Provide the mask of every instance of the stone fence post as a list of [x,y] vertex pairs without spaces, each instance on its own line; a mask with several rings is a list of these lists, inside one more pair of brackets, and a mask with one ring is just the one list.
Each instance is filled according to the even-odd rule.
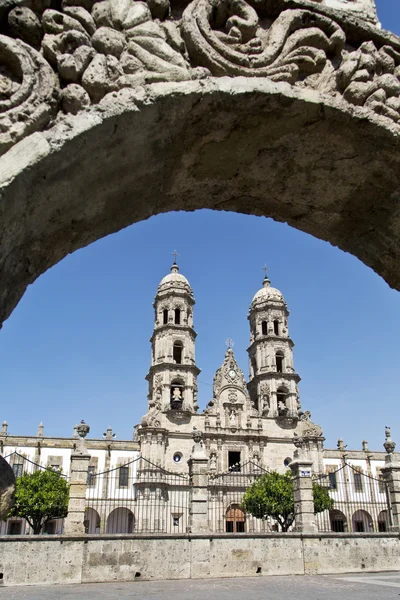
[[391,438],[390,428],[386,427],[385,433],[386,435],[386,439],[384,446],[387,453],[385,459],[385,466],[380,470],[384,478],[388,488],[389,496],[388,500],[391,508],[391,517],[390,530],[396,532],[400,531],[400,464],[399,457],[394,452],[396,445]]
[[77,430],[80,436],[79,442],[76,448],[71,454],[70,477],[70,489],[68,509],[68,514],[64,523],[64,533],[68,535],[80,535],[85,533],[85,523],[86,495],[88,472],[90,457],[87,450],[84,438],[90,430],[89,426],[82,421]]
[[189,505],[189,533],[195,533],[208,532],[210,529],[208,521],[208,458],[204,451],[203,440],[203,433],[195,429],[193,436],[195,443],[192,456],[188,459],[189,472],[191,483]]
[[300,438],[294,442],[298,449],[295,452],[294,459],[289,466],[292,472],[293,478],[294,512],[294,530],[297,532],[308,532],[310,533],[318,531],[314,509],[314,503],[312,483],[312,462],[303,456],[302,448]]

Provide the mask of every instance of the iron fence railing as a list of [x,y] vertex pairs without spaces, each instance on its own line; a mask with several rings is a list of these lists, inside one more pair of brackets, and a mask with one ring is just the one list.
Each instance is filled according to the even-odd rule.
[[334,502],[332,509],[316,514],[318,529],[322,532],[351,532],[355,533],[368,532],[387,532],[392,524],[389,490],[386,481],[382,478],[378,478],[366,473],[359,467],[347,463],[336,470],[326,474],[314,476],[314,482],[326,488]]
[[[61,471],[61,465],[55,465],[51,466],[38,463],[15,451],[3,457],[10,465],[14,472],[16,479],[26,474],[32,474],[40,470],[55,472],[62,478],[68,480],[68,476]],[[0,521],[0,536],[5,535],[16,535],[33,533],[25,518],[14,515],[3,521]],[[64,527],[64,519],[60,518],[54,518],[45,522],[42,533],[47,534],[62,534]]]
[[142,457],[100,473],[89,473],[88,480],[85,526],[88,533],[114,534],[119,533],[186,533],[188,528],[189,502],[190,485],[188,476],[171,473]]

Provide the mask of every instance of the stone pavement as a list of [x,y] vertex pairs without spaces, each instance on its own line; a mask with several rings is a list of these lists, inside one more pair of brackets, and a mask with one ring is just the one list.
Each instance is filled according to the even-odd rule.
[[367,574],[342,576],[327,576],[305,577],[301,576],[198,580],[93,584],[70,586],[24,587],[0,587],[0,600],[125,600],[163,600],[167,598],[171,600],[244,600],[316,600],[391,600],[400,596],[400,573]]

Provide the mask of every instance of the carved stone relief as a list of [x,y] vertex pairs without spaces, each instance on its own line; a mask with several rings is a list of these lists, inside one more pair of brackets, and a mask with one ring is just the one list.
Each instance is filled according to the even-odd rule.
[[[27,0],[22,3],[17,0],[8,0],[0,13],[0,154],[29,133],[51,126],[59,111],[75,114],[99,102],[108,94],[127,88],[134,88],[151,83],[171,81],[180,82],[207,77],[231,76],[260,77],[301,87],[310,88],[372,111],[397,123],[400,118],[400,45],[393,38],[378,36],[377,29],[364,23],[359,44],[356,33],[347,41],[342,21],[343,13],[326,10],[320,3],[303,8],[300,0],[295,5],[281,2],[279,13],[273,0],[193,0],[182,13],[182,4],[170,5],[169,0],[62,0]],[[353,17],[353,32],[359,26]]]

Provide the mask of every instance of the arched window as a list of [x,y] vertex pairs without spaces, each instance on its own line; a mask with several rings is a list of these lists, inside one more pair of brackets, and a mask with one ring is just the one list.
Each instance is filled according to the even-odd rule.
[[277,336],[279,336],[279,322],[278,320],[274,320],[273,324],[274,326],[274,334]]
[[284,354],[282,351],[278,351],[275,356],[276,362],[276,371],[279,373],[283,373],[284,361]]
[[390,523],[389,514],[387,510],[385,510],[380,512],[377,519],[378,527],[378,531],[381,532],[387,532],[389,531]]
[[347,519],[345,515],[341,511],[337,510],[330,510],[329,514],[331,526],[331,531],[335,532],[340,533],[347,531]]
[[182,342],[178,341],[175,341],[173,345],[173,359],[176,364],[182,364],[182,358],[183,346]]
[[120,507],[113,510],[109,515],[107,519],[106,528],[106,533],[134,533],[134,515],[128,508]]
[[262,333],[263,335],[267,335],[268,331],[268,326],[267,321],[262,321]]
[[352,524],[353,532],[359,532],[357,533],[366,532],[370,532],[374,530],[373,525],[373,521],[371,515],[366,511],[361,509],[356,511],[353,515],[352,520]]
[[175,311],[175,324],[181,324],[181,310],[178,308],[176,308]]
[[174,380],[171,384],[170,395],[170,403],[171,409],[176,410],[180,410],[183,404],[184,386],[182,382],[178,380]]
[[278,412],[279,416],[285,416],[287,412],[286,401],[287,391],[282,388],[281,388],[277,390],[277,402]]
[[255,376],[257,373],[257,363],[256,358],[254,355],[251,359],[251,364],[253,372],[253,376]]
[[164,309],[163,312],[163,323],[164,325],[168,324],[168,309]]

